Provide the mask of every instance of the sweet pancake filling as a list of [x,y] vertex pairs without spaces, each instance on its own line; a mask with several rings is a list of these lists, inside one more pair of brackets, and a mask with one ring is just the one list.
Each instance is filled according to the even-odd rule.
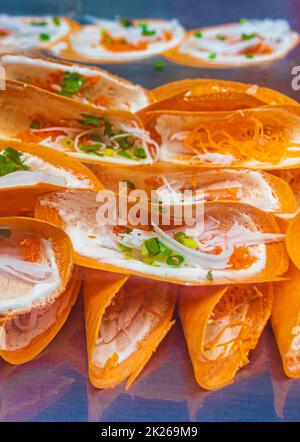
[[82,115],[82,120],[66,121],[62,121],[58,124],[52,125],[37,118],[31,122],[30,127],[26,130],[17,134],[16,137],[27,142],[32,142],[66,152],[70,155],[75,157],[79,155],[81,159],[102,161],[114,163],[133,164],[150,164],[157,158],[158,145],[151,139],[146,131],[138,126],[135,121],[123,121],[115,119],[108,120],[103,117],[98,117],[91,115]]
[[297,163],[300,149],[299,136],[299,119],[297,115],[283,109],[269,108],[264,108],[255,110],[237,111],[213,118],[208,114],[201,116],[189,117],[166,115],[162,115],[157,118],[155,129],[157,133],[161,138],[161,146],[158,157],[162,161],[169,161],[181,163],[191,162],[197,164],[209,165],[213,164],[222,166],[243,164],[250,167],[265,165],[270,166],[278,165],[285,166]]
[[144,107],[149,103],[148,97],[141,87],[133,85],[128,82],[121,80],[102,70],[97,70],[79,66],[71,66],[48,61],[42,59],[38,59],[15,55],[6,55],[1,58],[2,63],[6,70],[7,79],[9,78],[28,83],[60,95],[75,99],[81,102],[92,104],[96,107],[102,109],[120,109],[135,112]]
[[[261,173],[256,171],[246,170],[240,171],[223,169],[222,172],[210,171],[201,172],[199,175],[194,177],[189,174],[179,173],[172,177],[166,176],[159,177],[160,186],[156,190],[156,194],[157,200],[162,201],[162,205],[179,204],[195,204],[210,201],[226,200],[233,201],[240,201],[260,208],[263,210],[274,212],[280,210],[280,203],[273,191],[271,187]],[[184,195],[184,191],[193,191],[193,195]]]
[[8,147],[0,152],[0,189],[18,186],[25,186],[36,185],[40,183],[44,183],[67,187],[75,187],[77,188],[88,187],[92,185],[91,181],[80,174],[76,176],[71,172],[61,167],[55,166],[32,154],[27,152],[19,152],[12,148]]
[[0,350],[13,351],[26,347],[32,340],[46,331],[53,325],[61,314],[67,307],[69,299],[59,297],[55,302],[42,308],[34,308],[28,313],[22,314],[4,322],[4,324],[0,325]]
[[32,17],[12,16],[4,14],[0,14],[0,29],[3,29],[2,36],[0,30],[1,46],[10,47],[18,50],[39,47],[45,47],[64,36],[70,31],[70,27],[68,23],[64,18],[60,17],[45,16],[41,17]]
[[159,291],[153,290],[151,284],[146,285],[142,290],[140,285],[135,286],[134,282],[129,282],[121,289],[106,308],[102,318],[97,340],[93,352],[92,361],[94,365],[100,368],[109,370],[117,366],[128,359],[139,347],[158,325],[161,319],[167,311],[170,305],[170,300],[167,286],[162,285]]
[[2,290],[0,294],[0,312],[7,312],[12,310],[25,309],[36,306],[37,307],[48,297],[57,293],[60,287],[61,280],[51,240],[38,237],[33,233],[16,229],[11,229],[8,227],[0,227],[0,285]]
[[162,21],[164,20],[134,20],[123,19],[119,20],[97,20],[95,24],[86,26],[81,30],[71,36],[70,41],[73,50],[84,57],[108,59],[117,59],[121,57],[123,59],[137,58],[162,52],[167,50],[177,45],[182,39],[184,35],[184,30],[176,20]]
[[271,59],[286,52],[297,38],[297,34],[291,30],[289,24],[284,20],[273,20],[269,19],[261,20],[247,20],[243,19],[238,23],[225,25],[223,26],[207,28],[200,31],[195,31],[180,47],[178,52],[213,63],[241,63],[257,61],[263,61]]
[[[203,347],[199,359],[202,362],[214,361],[226,358],[243,347],[244,341],[251,340],[251,330],[255,325],[252,320],[248,318],[249,308],[257,303],[262,303],[263,295],[256,286],[250,286],[246,287],[238,286],[234,286],[228,288],[223,296],[215,306],[208,320],[205,331],[203,342]],[[247,331],[248,335],[242,337],[242,330]]]
[[287,366],[290,372],[298,372],[300,369],[300,326],[298,325],[294,327],[293,328],[291,332],[292,337],[289,349],[285,356]]
[[95,259],[100,262],[148,274],[175,278],[181,280],[202,280],[237,279],[253,275],[261,271],[266,265],[266,244],[283,240],[285,235],[260,231],[248,215],[241,213],[230,220],[230,226],[226,218],[226,227],[223,219],[218,219],[206,212],[202,229],[193,229],[184,226],[174,229],[163,230],[154,223],[147,231],[133,227],[103,225],[97,224],[97,211],[99,209],[94,192],[57,192],[57,193],[41,197],[40,202],[41,206],[48,207],[56,210],[64,222],[65,228],[71,239],[76,252],[80,255]]

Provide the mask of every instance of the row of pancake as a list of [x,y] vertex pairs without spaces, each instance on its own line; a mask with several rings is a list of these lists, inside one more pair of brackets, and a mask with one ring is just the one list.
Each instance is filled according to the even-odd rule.
[[89,24],[82,25],[66,17],[48,16],[15,16],[0,14],[0,52],[13,51],[43,50],[61,58],[77,61],[84,61],[98,63],[109,63],[134,61],[147,58],[155,55],[162,54],[175,63],[199,67],[204,66],[241,66],[267,62],[283,57],[299,43],[299,34],[292,30],[288,22],[282,19],[241,19],[237,22],[214,26],[203,27],[186,31],[176,19],[165,20],[159,19],[137,19],[119,18],[112,20],[89,17]]
[[[297,213],[300,199],[300,107],[296,101],[276,91],[259,86],[218,80],[187,80],[166,84],[149,91],[95,68],[84,68],[54,61],[6,54],[2,59],[8,76],[5,90],[0,91],[0,354],[9,363],[20,364],[30,360],[43,350],[63,326],[78,295],[82,282],[90,380],[98,388],[112,387],[128,379],[127,388],[131,385],[174,323],[174,311],[178,311],[197,382],[205,389],[217,389],[231,383],[239,369],[248,362],[249,351],[256,347],[261,334],[270,317],[286,376],[300,377],[300,255],[298,245],[300,233],[300,217]],[[120,223],[103,225],[97,222],[98,196],[105,188],[118,195],[120,182],[127,190],[128,206],[132,208],[132,193],[142,189],[151,199],[154,191],[158,220],[147,224]],[[204,208],[202,230],[194,229],[182,222],[178,226],[172,217],[168,225],[163,222],[164,211],[184,206]],[[192,191],[190,199],[185,199],[186,191]]]

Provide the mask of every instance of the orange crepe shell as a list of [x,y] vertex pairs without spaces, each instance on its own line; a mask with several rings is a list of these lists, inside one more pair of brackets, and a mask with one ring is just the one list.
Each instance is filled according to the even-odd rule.
[[291,279],[274,284],[274,300],[272,314],[272,327],[281,357],[284,371],[287,376],[293,378],[300,378],[300,352],[298,349],[298,369],[293,370],[290,364],[289,358],[287,354],[290,348],[292,340],[295,337],[292,332],[293,328],[300,325],[300,271],[294,266],[292,266],[288,274]]
[[13,351],[6,351],[4,350],[0,351],[0,356],[5,360],[11,364],[17,365],[25,363],[36,357],[39,353],[43,351],[54,338],[61,329],[68,318],[72,308],[76,301],[78,296],[81,284],[81,281],[79,269],[75,267],[70,280],[64,292],[60,295],[60,299],[65,298],[67,301],[67,305],[58,316],[55,323],[41,334],[32,339],[32,340],[26,347]]
[[[84,283],[84,308],[89,367],[89,376],[92,383],[96,388],[110,388],[114,387],[127,379],[126,390],[131,386],[158,346],[174,323],[172,317],[176,300],[176,288],[170,289],[170,305],[168,309],[158,325],[154,329],[147,338],[140,342],[136,351],[126,360],[119,365],[109,369],[102,369],[97,367],[92,364],[92,357],[102,318],[105,310],[111,303],[114,297],[126,283],[129,277],[111,273],[91,270],[86,272]],[[157,283],[140,279],[137,283],[142,287],[146,285],[152,286],[154,291],[159,291],[161,286]]]
[[[233,381],[236,374],[241,367],[249,362],[248,357],[249,351],[254,349],[266,323],[271,313],[273,294],[273,288],[271,283],[255,285],[263,295],[262,305],[256,305],[246,314],[249,321],[248,326],[243,327],[239,335],[241,342],[232,354],[222,359],[215,360],[201,361],[199,358],[204,349],[204,338],[207,325],[214,308],[229,288],[228,286],[205,287],[197,289],[185,288],[181,290],[179,301],[179,314],[190,356],[192,362],[197,383],[204,389],[211,390],[222,388],[229,384]],[[246,290],[248,286],[241,286]]]
[[[152,190],[157,189],[160,185],[161,177],[165,177],[170,180],[178,178],[183,174],[187,176],[190,181],[192,189],[193,183],[197,183],[197,177],[201,178],[201,174],[212,169],[200,168],[197,171],[189,167],[183,168],[179,168],[175,166],[172,168],[167,167],[163,172],[161,170],[155,171],[155,165],[150,168],[147,166],[140,166],[138,175],[131,167],[122,166],[118,168],[110,169],[94,165],[90,168],[106,188],[114,191],[119,195],[119,183],[123,181],[132,183],[135,189],[143,189],[150,195]],[[295,196],[291,188],[287,182],[272,174],[262,171],[257,171],[266,181],[270,187],[273,194],[279,202],[280,208],[273,213],[293,214],[297,208],[297,204]],[[222,179],[222,172],[229,170],[225,168],[217,170],[216,177],[218,181]],[[226,197],[225,201],[240,201],[242,200]],[[130,195],[131,188],[128,188],[128,195]],[[217,201],[224,201],[221,197]],[[201,184],[205,186],[205,180]],[[255,205],[255,199],[252,204]]]
[[[207,279],[201,280],[189,281],[183,280],[140,272],[133,270],[104,263],[94,258],[85,256],[74,251],[74,259],[75,263],[84,267],[126,274],[131,274],[148,278],[170,282],[178,284],[198,286],[213,285],[224,283],[229,284],[256,282],[265,282],[279,280],[288,268],[288,257],[284,245],[280,242],[266,243],[266,264],[264,269],[247,279],[235,280],[228,280],[208,281]],[[206,214],[209,212],[212,216],[221,220],[221,225],[226,226],[229,219],[234,219],[239,213],[247,214],[252,220],[257,227],[259,231],[263,232],[279,234],[281,232],[276,221],[275,217],[268,213],[260,210],[253,206],[235,202],[220,202],[216,203],[205,203]],[[35,205],[35,217],[55,225],[61,228],[66,228],[65,223],[58,213],[56,209],[43,204],[40,197]]]
[[279,92],[272,89],[251,84],[215,79],[208,79],[199,78],[195,79],[190,79],[180,80],[164,84],[152,90],[152,93],[158,102],[167,102],[169,107],[163,109],[165,110],[175,108],[175,100],[177,100],[175,96],[191,90],[192,96],[192,101],[196,101],[197,98],[204,107],[202,110],[231,110],[263,105],[267,104],[272,105],[297,105],[298,102],[287,96]]
[[300,217],[300,213],[298,213],[291,221],[289,224],[287,231],[286,241],[286,245],[288,253],[291,259],[298,269],[300,269]]
[[[71,242],[67,234],[63,230],[58,228],[55,226],[40,220],[27,217],[0,217],[0,228],[22,230],[27,231],[39,237],[51,240],[51,244],[55,257],[61,281],[61,285],[58,291],[51,295],[51,300],[54,301],[67,289],[73,270],[73,250]],[[31,311],[31,307],[30,307],[19,310],[14,310],[1,314],[0,312],[0,319],[9,319],[14,316],[21,314],[27,313]],[[38,305],[42,307],[43,303]]]
[[[53,166],[60,168],[72,173],[76,177],[90,182],[86,189],[98,191],[104,188],[89,168],[82,164],[78,161],[66,155],[62,152],[43,146],[30,143],[25,143],[18,140],[4,140],[0,139],[0,151],[10,146],[18,152],[28,153],[39,158]],[[33,213],[36,200],[39,195],[52,191],[63,189],[61,186],[45,182],[42,182],[35,185],[19,185],[14,187],[4,188],[0,188],[0,216],[6,216],[27,215]]]
[[[191,55],[186,54],[179,52],[179,46],[164,53],[165,57],[173,62],[187,66],[217,68],[222,68],[243,67],[243,66],[247,67],[255,65],[263,64],[271,62],[277,59],[283,58],[290,51],[297,45],[299,41],[299,37],[294,37],[291,41],[290,45],[282,54],[275,55],[271,58],[265,61],[256,61],[252,59],[247,59],[246,56],[244,62],[239,61],[238,65],[234,63],[219,63],[215,61],[212,62],[200,59]],[[213,29],[220,30],[220,35],[226,27],[233,23],[224,25],[205,27],[207,28],[199,28],[187,31],[185,38],[181,44],[196,32],[202,32],[207,29],[209,30]]]
[[[226,167],[244,167],[269,170],[298,168],[300,164],[300,155],[296,152],[300,145],[300,139],[298,135],[300,124],[300,107],[289,105],[268,105],[255,108],[224,112],[217,111],[211,112],[199,112],[167,110],[160,110],[150,111],[142,110],[139,114],[143,123],[153,139],[161,144],[162,140],[161,135],[157,131],[157,122],[159,117],[170,117],[169,127],[172,127],[171,120],[175,119],[176,128],[173,133],[181,133],[187,131],[194,136],[206,136],[206,140],[198,141],[199,149],[209,153],[217,153],[224,143],[223,153],[231,153],[230,148],[234,148],[233,157],[236,158],[234,164],[225,165]],[[179,157],[180,163],[168,158],[163,161],[173,162],[179,167],[187,166],[192,167],[220,168],[224,165],[211,163],[191,160],[196,156],[196,138],[186,151],[176,155]],[[260,139],[259,143],[254,137],[260,137],[261,129],[265,132],[272,130],[272,144],[268,136],[263,138],[269,144],[262,149]],[[248,155],[250,148],[254,150],[255,154],[254,158],[256,162],[252,165],[248,163],[251,159]],[[164,162],[158,162],[157,167],[165,168]],[[283,163],[284,159],[291,160],[291,164]],[[195,131],[199,127],[204,128],[201,133]],[[296,148],[296,151],[288,151],[288,148]],[[171,132],[167,135],[170,137],[174,134]],[[248,133],[243,133],[248,127]],[[248,148],[244,150],[247,142]],[[239,154],[242,159],[237,159]],[[229,139],[229,146],[226,151]],[[265,155],[265,160],[261,157]],[[240,137],[249,137],[248,139]]]
[[[7,79],[5,90],[0,91],[0,137],[7,139],[11,138],[16,139],[22,138],[22,132],[27,131],[30,125],[37,117],[56,126],[62,126],[61,121],[70,121],[82,120],[83,115],[92,115],[98,118],[112,119],[113,118],[135,123],[141,127],[141,122],[137,116],[127,111],[110,110],[102,111],[96,108],[91,109],[90,104],[84,104],[68,98],[60,96],[34,86]],[[87,156],[75,151],[64,151],[69,155],[82,161],[88,163],[100,163],[96,156]],[[110,168],[115,164],[109,163]]]
[[[149,104],[154,100],[153,94],[140,86],[135,85],[129,81],[106,71],[100,68],[92,66],[77,65],[66,61],[53,60],[53,59],[35,56],[25,57],[32,62],[26,64],[21,54],[14,55],[15,59],[7,61],[6,55],[12,55],[10,54],[4,54],[1,58],[2,65],[6,70],[6,78],[12,80],[27,83],[44,89],[43,82],[39,81],[40,71],[45,76],[50,73],[54,73],[59,72],[59,68],[55,65],[61,66],[63,68],[68,68],[73,72],[77,72],[75,68],[83,68],[91,71],[91,73],[98,74],[98,77],[94,76],[89,78],[96,79],[100,83],[104,83],[104,87],[109,88],[107,82],[111,81],[112,82],[119,85],[119,89],[123,86],[132,88],[132,93],[140,94],[145,96],[145,102]],[[101,93],[101,87],[98,91],[96,88],[95,94],[100,95]],[[80,101],[73,97],[72,98],[64,97],[70,100]],[[91,105],[93,110],[96,107],[91,103],[85,103]],[[47,63],[49,64],[43,64],[39,68],[39,62]],[[18,55],[21,55],[21,60],[18,60]],[[54,91],[47,91],[56,94]],[[121,91],[116,91],[116,93],[121,93]],[[102,106],[112,108],[112,106],[106,106]],[[87,77],[89,76],[87,72]]]

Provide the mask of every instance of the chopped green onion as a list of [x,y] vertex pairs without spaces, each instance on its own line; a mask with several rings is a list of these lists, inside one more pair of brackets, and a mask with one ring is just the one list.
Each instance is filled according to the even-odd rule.
[[119,20],[120,24],[124,27],[128,27],[133,26],[133,24],[131,20],[129,19],[124,18]]
[[184,263],[185,259],[182,255],[172,255],[174,256],[170,256],[167,260],[167,264],[170,266],[175,267],[179,267]]
[[206,276],[206,280],[211,281],[213,281],[213,276],[212,271],[208,271]]
[[134,137],[121,137],[117,139],[117,141],[119,145],[122,149],[126,150],[130,148],[134,145]]
[[50,39],[50,35],[45,33],[41,33],[39,36],[40,40],[45,41],[49,41]]
[[21,158],[21,154],[12,148],[8,146],[0,156],[0,176],[3,176],[12,173],[16,171],[24,170],[25,171],[29,170],[29,166],[28,166],[23,162]]
[[156,238],[152,238],[145,240],[143,244],[144,244],[148,252],[149,256],[154,256],[158,255],[161,251],[160,244],[159,240]]
[[247,53],[246,56],[246,58],[251,59],[255,58],[253,57],[255,56],[251,53]]
[[116,153],[120,156],[124,157],[128,159],[133,159],[132,155],[126,151],[119,151]]
[[93,116],[94,115],[84,115],[84,120],[80,121],[83,123],[81,124],[92,125],[96,127],[99,127],[100,125],[101,118]]
[[212,60],[216,59],[217,55],[216,52],[211,52],[208,57],[211,61]]
[[21,154],[17,151],[15,150],[11,147],[7,147],[4,151],[5,156],[11,161],[18,165],[19,166],[21,166],[23,170],[28,170],[29,168],[26,164],[25,166],[23,162],[21,159]]
[[104,134],[110,136],[114,135],[114,132],[113,132],[111,123],[107,120],[104,120],[104,125],[105,127]]
[[101,134],[97,134],[98,133],[94,134],[91,134],[90,139],[91,137],[91,140],[99,142],[103,142],[103,135]]
[[80,150],[85,152],[94,154],[99,156],[103,156],[103,153],[97,152],[102,148],[102,144],[96,144],[92,145],[78,145],[78,147]]
[[106,147],[105,151],[104,152],[104,156],[106,156],[113,157],[115,152],[113,147]]
[[198,247],[198,245],[195,240],[186,236],[180,241],[180,242],[185,246],[194,250],[196,250]]
[[146,159],[147,157],[146,152],[144,148],[135,148],[134,151],[134,155],[139,158],[142,159]]
[[55,15],[52,19],[53,23],[57,26],[59,26],[61,23],[60,17],[56,16]]
[[186,236],[184,232],[176,232],[174,236],[174,239],[179,242],[181,242],[181,239],[185,237]]
[[248,19],[245,18],[241,18],[239,21],[240,24],[244,24],[248,23]]
[[225,37],[227,36],[223,34],[219,34],[218,36],[217,34],[217,39],[221,41],[225,41],[227,37]]
[[203,34],[202,33],[201,31],[196,31],[195,30],[194,35],[196,38],[201,38]]
[[2,228],[0,230],[0,237],[5,238],[10,238],[11,236],[11,232],[12,234],[11,230]]
[[84,77],[78,73],[76,72],[65,72],[62,81],[60,95],[68,97],[72,97],[77,93],[79,92],[84,83]]
[[30,129],[40,129],[41,125],[40,125],[39,121],[35,120],[33,120],[30,125],[30,127],[29,125]]
[[47,22],[45,21],[33,21],[29,24],[32,26],[46,26],[47,24]]
[[117,246],[121,252],[126,253],[130,252],[132,249],[126,246],[119,242],[117,242]]
[[244,33],[242,35],[242,40],[250,40],[257,36],[257,33],[248,34]]
[[154,69],[159,72],[163,71],[165,64],[164,66],[164,62],[160,61],[158,61],[154,63]]

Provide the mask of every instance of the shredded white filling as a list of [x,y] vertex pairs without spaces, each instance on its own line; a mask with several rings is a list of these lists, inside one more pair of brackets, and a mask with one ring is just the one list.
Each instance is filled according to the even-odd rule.
[[[127,360],[138,348],[141,343],[154,329],[160,323],[160,318],[168,310],[169,302],[167,288],[162,286],[158,293],[154,292],[150,289],[141,289],[132,296],[128,293],[122,306],[121,310],[115,310],[112,304],[107,307],[100,326],[99,335],[93,352],[92,363],[100,368],[104,368],[107,362],[116,355],[116,366]],[[116,303],[117,294],[111,303]]]
[[61,280],[54,252],[52,248],[51,240],[42,239],[41,241],[43,252],[47,262],[43,263],[34,263],[22,260],[9,254],[5,249],[1,249],[0,264],[0,312],[4,312],[10,310],[26,308],[38,301],[42,301],[58,290],[61,284]]

